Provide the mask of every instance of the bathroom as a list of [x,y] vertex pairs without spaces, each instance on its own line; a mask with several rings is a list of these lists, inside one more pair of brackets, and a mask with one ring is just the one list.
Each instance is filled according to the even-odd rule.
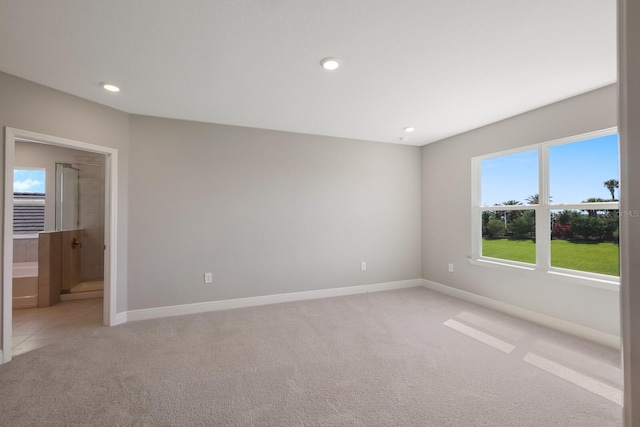
[[25,141],[16,141],[15,152],[13,270],[13,302],[14,314],[23,308],[47,307],[63,301],[103,297],[104,260],[105,157],[99,154]]

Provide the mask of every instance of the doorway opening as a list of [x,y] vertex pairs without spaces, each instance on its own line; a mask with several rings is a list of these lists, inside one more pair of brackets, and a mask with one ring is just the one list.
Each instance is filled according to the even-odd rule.
[[[2,303],[2,338],[0,352],[0,363],[9,362],[12,357],[14,294],[14,240],[14,169],[16,165],[16,144],[28,143],[48,150],[65,149],[75,154],[73,162],[56,162],[51,168],[49,190],[42,192],[42,200],[33,204],[50,204],[44,219],[43,232],[33,237],[39,247],[37,256],[43,265],[37,275],[54,273],[56,277],[60,276],[58,261],[55,256],[43,256],[42,246],[52,245],[52,252],[57,251],[64,235],[64,246],[67,256],[66,270],[73,270],[79,281],[74,291],[46,285],[55,283],[44,276],[46,280],[35,278],[38,283],[37,298],[43,306],[51,305],[46,299],[54,304],[61,299],[66,300],[84,299],[103,296],[101,318],[104,325],[110,326],[116,324],[116,254],[117,150],[111,148],[10,128],[5,128],[5,199]],[[74,170],[85,169],[84,196],[78,193],[78,180],[74,180]],[[97,299],[90,304],[77,303],[95,308]],[[71,212],[63,217],[63,208]],[[86,205],[85,210],[79,210],[82,203]],[[16,252],[16,259],[24,255]],[[64,194],[65,176],[67,190]],[[102,289],[97,289],[98,282]]]

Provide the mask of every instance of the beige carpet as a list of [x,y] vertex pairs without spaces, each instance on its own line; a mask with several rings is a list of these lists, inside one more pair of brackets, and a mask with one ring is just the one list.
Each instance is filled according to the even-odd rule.
[[621,426],[621,406],[616,402],[621,384],[618,352],[420,288],[409,289],[250,308],[138,322],[92,331],[16,357],[11,363],[0,366],[0,424],[4,426],[84,425],[347,426]]

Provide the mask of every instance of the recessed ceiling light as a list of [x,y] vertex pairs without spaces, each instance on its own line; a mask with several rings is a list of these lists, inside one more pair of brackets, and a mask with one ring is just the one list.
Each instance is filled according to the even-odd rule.
[[330,71],[336,70],[340,65],[341,61],[337,58],[331,57],[326,57],[321,60],[320,63],[323,68]]
[[404,131],[408,132],[412,132],[416,130],[415,129],[414,127],[406,127],[405,126]]
[[120,90],[120,88],[112,84],[104,82],[100,83],[100,85],[106,90],[112,92],[119,92]]

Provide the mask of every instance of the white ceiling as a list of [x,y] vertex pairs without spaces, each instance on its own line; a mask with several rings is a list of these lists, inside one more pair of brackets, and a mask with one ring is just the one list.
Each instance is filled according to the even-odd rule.
[[[396,143],[405,135],[405,144],[422,145],[616,82],[616,0],[74,0],[0,0],[0,70],[129,113]],[[342,58],[342,68],[331,73],[322,69],[318,62],[327,55]],[[119,94],[106,93],[98,84],[104,80],[122,86]],[[405,134],[404,126],[415,126],[415,133]]]

